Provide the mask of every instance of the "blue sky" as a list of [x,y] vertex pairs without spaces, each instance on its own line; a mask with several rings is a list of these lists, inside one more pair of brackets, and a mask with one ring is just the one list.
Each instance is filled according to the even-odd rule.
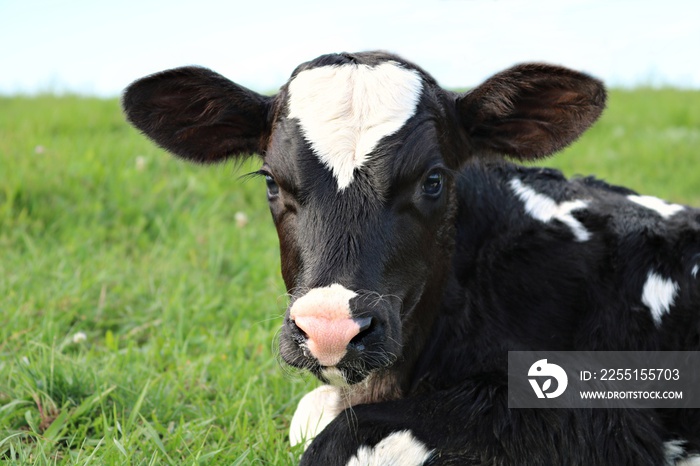
[[315,1],[123,0],[116,2],[76,0],[54,1],[0,0],[0,93],[66,91],[109,96],[117,95],[130,81],[161,69],[190,64],[205,65],[257,91],[270,91],[279,87],[297,64],[327,52],[381,49],[396,52],[426,68],[446,87],[471,87],[495,72],[521,61],[545,61],[588,71],[612,85],[666,84],[700,89],[700,2],[693,0],[425,0],[382,1],[378,0]]

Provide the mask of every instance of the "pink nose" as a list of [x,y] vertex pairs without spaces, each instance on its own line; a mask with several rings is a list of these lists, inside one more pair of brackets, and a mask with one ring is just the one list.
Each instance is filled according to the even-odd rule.
[[294,321],[297,327],[303,331],[307,337],[306,344],[310,352],[318,361],[320,365],[328,367],[338,364],[346,352],[348,343],[363,330],[364,325],[350,318],[332,319],[314,316],[298,316]]

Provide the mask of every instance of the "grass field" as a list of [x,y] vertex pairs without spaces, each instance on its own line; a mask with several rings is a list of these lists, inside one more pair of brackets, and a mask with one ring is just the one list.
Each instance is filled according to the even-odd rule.
[[[235,171],[233,166],[201,167],[175,161],[125,124],[116,100],[45,96],[0,98],[0,399],[0,460],[7,464],[165,464],[288,465],[300,453],[289,449],[285,433],[297,401],[316,382],[281,368],[276,359],[274,339],[287,303],[280,277],[277,241],[267,210],[263,181],[238,179],[240,175],[258,168],[254,162]],[[570,174],[595,173],[611,182],[682,203],[700,205],[700,92],[668,90],[613,91],[608,109],[600,123],[550,163]]]

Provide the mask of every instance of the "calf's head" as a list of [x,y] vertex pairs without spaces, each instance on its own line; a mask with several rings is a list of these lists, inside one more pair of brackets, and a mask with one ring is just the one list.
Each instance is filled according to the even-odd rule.
[[125,92],[123,105],[129,121],[160,145],[178,156],[197,162],[215,162],[256,153],[261,162],[260,175],[265,179],[270,210],[279,236],[284,281],[292,298],[285,317],[280,342],[282,356],[290,365],[308,369],[328,383],[354,384],[376,373],[410,367],[430,333],[450,268],[457,201],[456,186],[461,165],[476,157],[509,156],[518,159],[543,158],[570,143],[598,118],[606,99],[602,84],[589,76],[563,68],[539,64],[520,65],[499,73],[469,92],[458,94],[440,88],[433,78],[413,64],[387,53],[329,54],[299,66],[276,96],[263,96],[238,85],[209,70],[192,66],[161,72],[134,82]]

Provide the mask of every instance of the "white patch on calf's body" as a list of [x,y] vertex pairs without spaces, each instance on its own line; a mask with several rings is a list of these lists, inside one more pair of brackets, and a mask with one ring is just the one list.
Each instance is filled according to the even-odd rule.
[[685,440],[672,440],[664,443],[664,446],[667,466],[700,466],[700,456],[696,455],[693,455],[683,458],[686,453],[685,446],[688,442]]
[[648,274],[647,279],[643,287],[642,296],[642,303],[646,305],[649,309],[656,326],[660,326],[663,315],[668,313],[675,300],[679,289],[679,284],[669,279],[665,279],[651,270]]
[[666,459],[666,463],[668,466],[672,466],[676,465],[676,462],[684,456],[685,452],[684,446],[687,442],[683,440],[672,440],[664,442],[664,450]]
[[583,200],[567,201],[558,204],[554,199],[539,193],[530,187],[523,184],[521,180],[514,178],[509,183],[511,188],[518,197],[525,205],[526,212],[534,218],[542,222],[547,223],[553,220],[557,220],[563,223],[569,227],[577,241],[584,242],[590,239],[591,233],[585,228],[583,224],[572,215],[572,211],[584,209],[588,206],[588,202]]
[[422,80],[419,72],[401,67],[398,63],[390,61],[374,66],[351,64],[318,67],[300,72],[289,84],[289,117],[297,119],[306,140],[322,163],[331,170],[337,181],[339,191],[344,190],[354,180],[354,171],[365,163],[367,157],[383,138],[400,130],[416,110],[422,90]]
[[700,271],[700,265],[696,264],[697,265],[694,265],[691,271],[691,276],[692,274],[693,278],[697,278],[698,271]]
[[337,388],[327,385],[323,385],[308,393],[300,400],[291,422],[289,435],[291,447],[303,443],[305,450],[314,438],[343,410],[339,392]]
[[373,447],[365,446],[361,446],[354,457],[347,464],[347,466],[421,466],[430,458],[432,451],[428,450],[424,444],[415,438],[409,430],[404,430],[390,434]]
[[685,209],[684,206],[677,204],[670,204],[654,196],[648,196],[630,195],[626,197],[631,201],[648,209],[655,211],[665,219],[669,218],[675,214]]

